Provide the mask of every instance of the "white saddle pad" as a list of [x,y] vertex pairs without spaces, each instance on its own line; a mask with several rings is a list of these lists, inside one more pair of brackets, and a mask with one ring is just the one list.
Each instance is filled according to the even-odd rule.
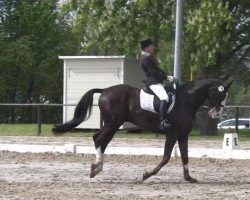
[[[140,95],[140,104],[142,109],[152,112],[157,113],[154,108],[154,95],[149,94],[145,92],[141,88]],[[173,108],[175,103],[175,95],[172,95],[172,102],[167,111],[168,114]]]

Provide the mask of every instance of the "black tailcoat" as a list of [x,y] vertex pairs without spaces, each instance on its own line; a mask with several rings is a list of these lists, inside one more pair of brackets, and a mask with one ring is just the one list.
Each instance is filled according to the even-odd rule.
[[146,85],[149,86],[154,84],[163,83],[164,80],[167,80],[167,74],[164,73],[160,68],[157,61],[152,54],[148,56],[146,55],[142,55],[141,58],[141,66],[146,76]]

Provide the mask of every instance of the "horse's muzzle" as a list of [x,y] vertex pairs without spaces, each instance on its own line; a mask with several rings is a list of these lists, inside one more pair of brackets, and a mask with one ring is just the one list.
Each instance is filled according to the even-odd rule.
[[218,112],[217,110],[215,107],[213,108],[209,111],[208,112],[209,116],[214,119],[215,119],[219,118],[221,113],[221,109],[220,108]]

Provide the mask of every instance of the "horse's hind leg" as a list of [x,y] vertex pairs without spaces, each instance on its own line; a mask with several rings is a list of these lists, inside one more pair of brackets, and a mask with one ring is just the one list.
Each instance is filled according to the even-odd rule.
[[[101,170],[102,172],[103,164],[103,152],[102,154],[100,146],[99,149],[95,144],[96,153],[96,162],[91,164],[91,169],[90,178],[92,178],[97,175]],[[93,136],[94,143],[96,144],[95,142],[101,133],[101,130],[100,130],[95,134]]]
[[103,152],[102,154],[99,147],[97,150],[96,148],[96,162],[91,164],[91,167],[90,178],[96,177],[95,176],[102,171],[103,167]]
[[96,162],[91,164],[91,169],[90,178],[92,178],[96,176],[97,174],[101,172],[103,168],[103,164],[104,152],[107,146],[112,139],[115,133],[118,129],[121,126],[119,125],[104,125],[101,130],[94,135],[93,138],[95,144],[96,152]]
[[198,182],[197,180],[191,177],[189,173],[188,162],[188,136],[184,136],[186,137],[179,138],[178,141],[179,146],[181,155],[181,159],[182,159],[184,175],[184,179],[192,183],[194,183]]
[[152,176],[152,175],[156,175],[160,170],[163,166],[167,164],[171,157],[172,150],[175,144],[177,139],[175,138],[169,138],[167,139],[166,140],[164,150],[164,155],[162,161],[150,172],[145,172],[143,175],[143,180],[145,180]]

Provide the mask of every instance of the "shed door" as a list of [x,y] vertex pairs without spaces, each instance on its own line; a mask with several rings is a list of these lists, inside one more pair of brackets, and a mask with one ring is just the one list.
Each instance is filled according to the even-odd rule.
[[[67,104],[77,104],[83,95],[88,91],[94,88],[105,88],[122,83],[121,74],[122,76],[121,67],[121,60],[117,60],[120,62],[111,62],[106,60],[100,61],[102,60],[70,60],[70,62],[67,62]],[[77,128],[96,129],[100,127],[100,113],[99,108],[97,105],[100,94],[95,94],[93,104],[94,104],[92,114],[90,118],[79,126]],[[71,106],[67,108],[65,115],[65,121],[72,119],[75,107]]]

